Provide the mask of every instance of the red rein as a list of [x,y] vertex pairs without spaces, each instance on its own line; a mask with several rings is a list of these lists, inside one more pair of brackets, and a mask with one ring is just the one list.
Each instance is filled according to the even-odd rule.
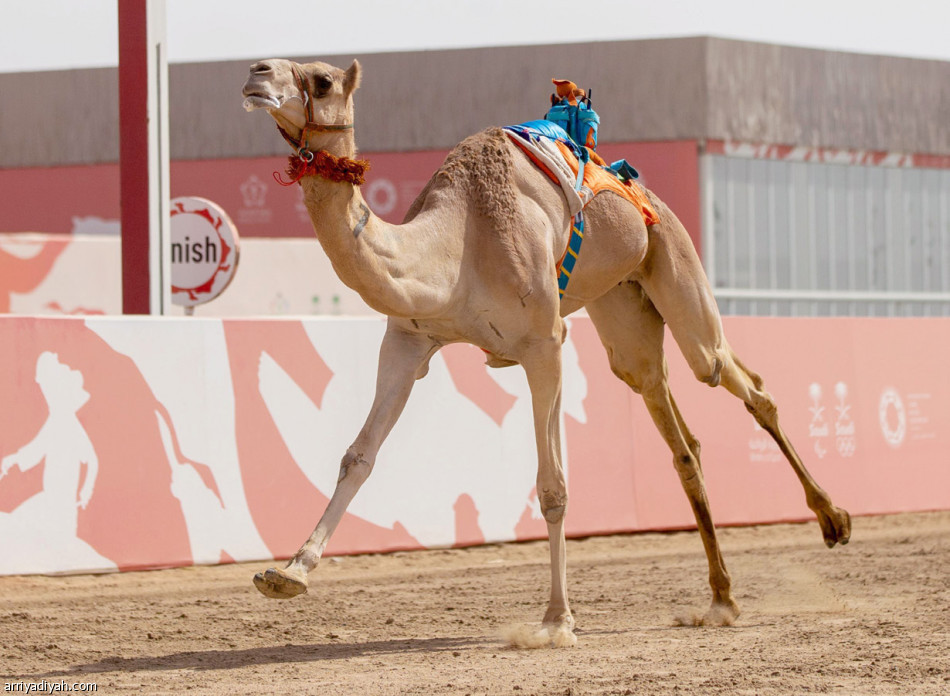
[[365,182],[365,173],[371,167],[368,160],[356,160],[345,157],[337,157],[324,150],[315,151],[311,160],[307,161],[298,156],[292,156],[287,159],[289,163],[285,173],[291,180],[285,181],[278,172],[274,172],[274,179],[283,186],[290,186],[298,182],[305,176],[318,176],[336,182],[346,182],[359,186]]

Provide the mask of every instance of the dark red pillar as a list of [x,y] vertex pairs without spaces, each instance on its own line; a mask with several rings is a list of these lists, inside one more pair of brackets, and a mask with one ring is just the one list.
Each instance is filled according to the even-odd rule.
[[123,314],[150,314],[150,274],[149,253],[150,249],[148,87],[148,23],[147,0],[118,0],[119,48],[119,106],[121,239]]

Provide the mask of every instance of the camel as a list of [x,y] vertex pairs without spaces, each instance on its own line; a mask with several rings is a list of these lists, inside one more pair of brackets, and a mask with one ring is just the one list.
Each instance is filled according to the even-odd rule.
[[371,213],[359,189],[367,163],[356,158],[353,97],[362,77],[358,60],[345,70],[320,62],[301,64],[279,58],[254,63],[243,89],[246,110],[265,109],[295,152],[288,170],[299,181],[316,235],[340,279],[389,320],[380,349],[375,399],[362,429],[342,458],[337,485],[312,534],[283,568],[270,568],[253,576],[257,589],[270,598],[289,598],[307,591],[309,577],[352,498],[373,470],[378,450],[399,417],[415,381],[426,375],[430,358],[445,344],[465,341],[484,350],[489,367],[522,365],[530,388],[538,455],[537,492],[548,532],[551,568],[550,598],[541,624],[556,645],[574,644],[574,620],[568,603],[564,523],[568,500],[560,443],[561,346],[566,337],[565,317],[585,306],[606,350],[612,371],[642,398],[673,455],[673,463],[691,505],[708,561],[712,601],[698,623],[730,624],[739,614],[710,513],[700,461],[700,444],[688,428],[669,390],[663,343],[666,323],[696,378],[712,387],[720,385],[739,399],[776,442],[800,480],[808,507],[816,514],[827,547],[849,542],[851,519],[812,478],[780,426],[776,406],[761,377],[745,366],[727,343],[714,296],[688,234],[673,212],[652,192],[645,191],[660,221],[647,227],[639,211],[619,195],[603,192],[587,205],[585,242],[563,298],[559,298],[556,267],[567,246],[571,215],[561,190],[497,127],[469,136],[453,149],[414,202],[400,226],[387,223]]

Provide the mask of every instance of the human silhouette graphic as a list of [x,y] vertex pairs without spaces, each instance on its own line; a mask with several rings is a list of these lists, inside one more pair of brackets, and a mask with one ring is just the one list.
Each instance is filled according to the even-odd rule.
[[79,510],[86,508],[94,493],[98,470],[98,459],[92,443],[76,414],[91,396],[83,387],[83,374],[59,361],[58,354],[47,351],[40,354],[36,367],[36,381],[48,406],[48,417],[33,439],[17,451],[0,459],[0,480],[15,466],[25,472],[43,463],[42,489],[9,513],[0,513],[0,537],[3,541],[4,551],[21,557],[32,556],[43,559],[41,564],[55,570],[114,567],[113,563],[101,556],[77,536]]

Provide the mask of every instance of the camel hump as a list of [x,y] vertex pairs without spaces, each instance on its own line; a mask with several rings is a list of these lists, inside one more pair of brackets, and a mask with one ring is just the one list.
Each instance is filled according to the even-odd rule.
[[476,214],[489,220],[494,224],[504,226],[513,219],[517,207],[514,180],[514,167],[507,137],[501,128],[488,128],[461,141],[449,154],[410,208],[407,219],[415,217],[426,204],[426,199],[430,193],[451,189],[466,200]]
[[485,258],[493,258],[495,266],[521,294],[530,286],[523,230],[525,225],[520,217],[513,146],[502,128],[492,127],[465,138],[449,154],[410,209],[406,218],[413,217],[426,208],[448,198],[457,198],[479,222],[475,235],[470,241],[481,249]]

